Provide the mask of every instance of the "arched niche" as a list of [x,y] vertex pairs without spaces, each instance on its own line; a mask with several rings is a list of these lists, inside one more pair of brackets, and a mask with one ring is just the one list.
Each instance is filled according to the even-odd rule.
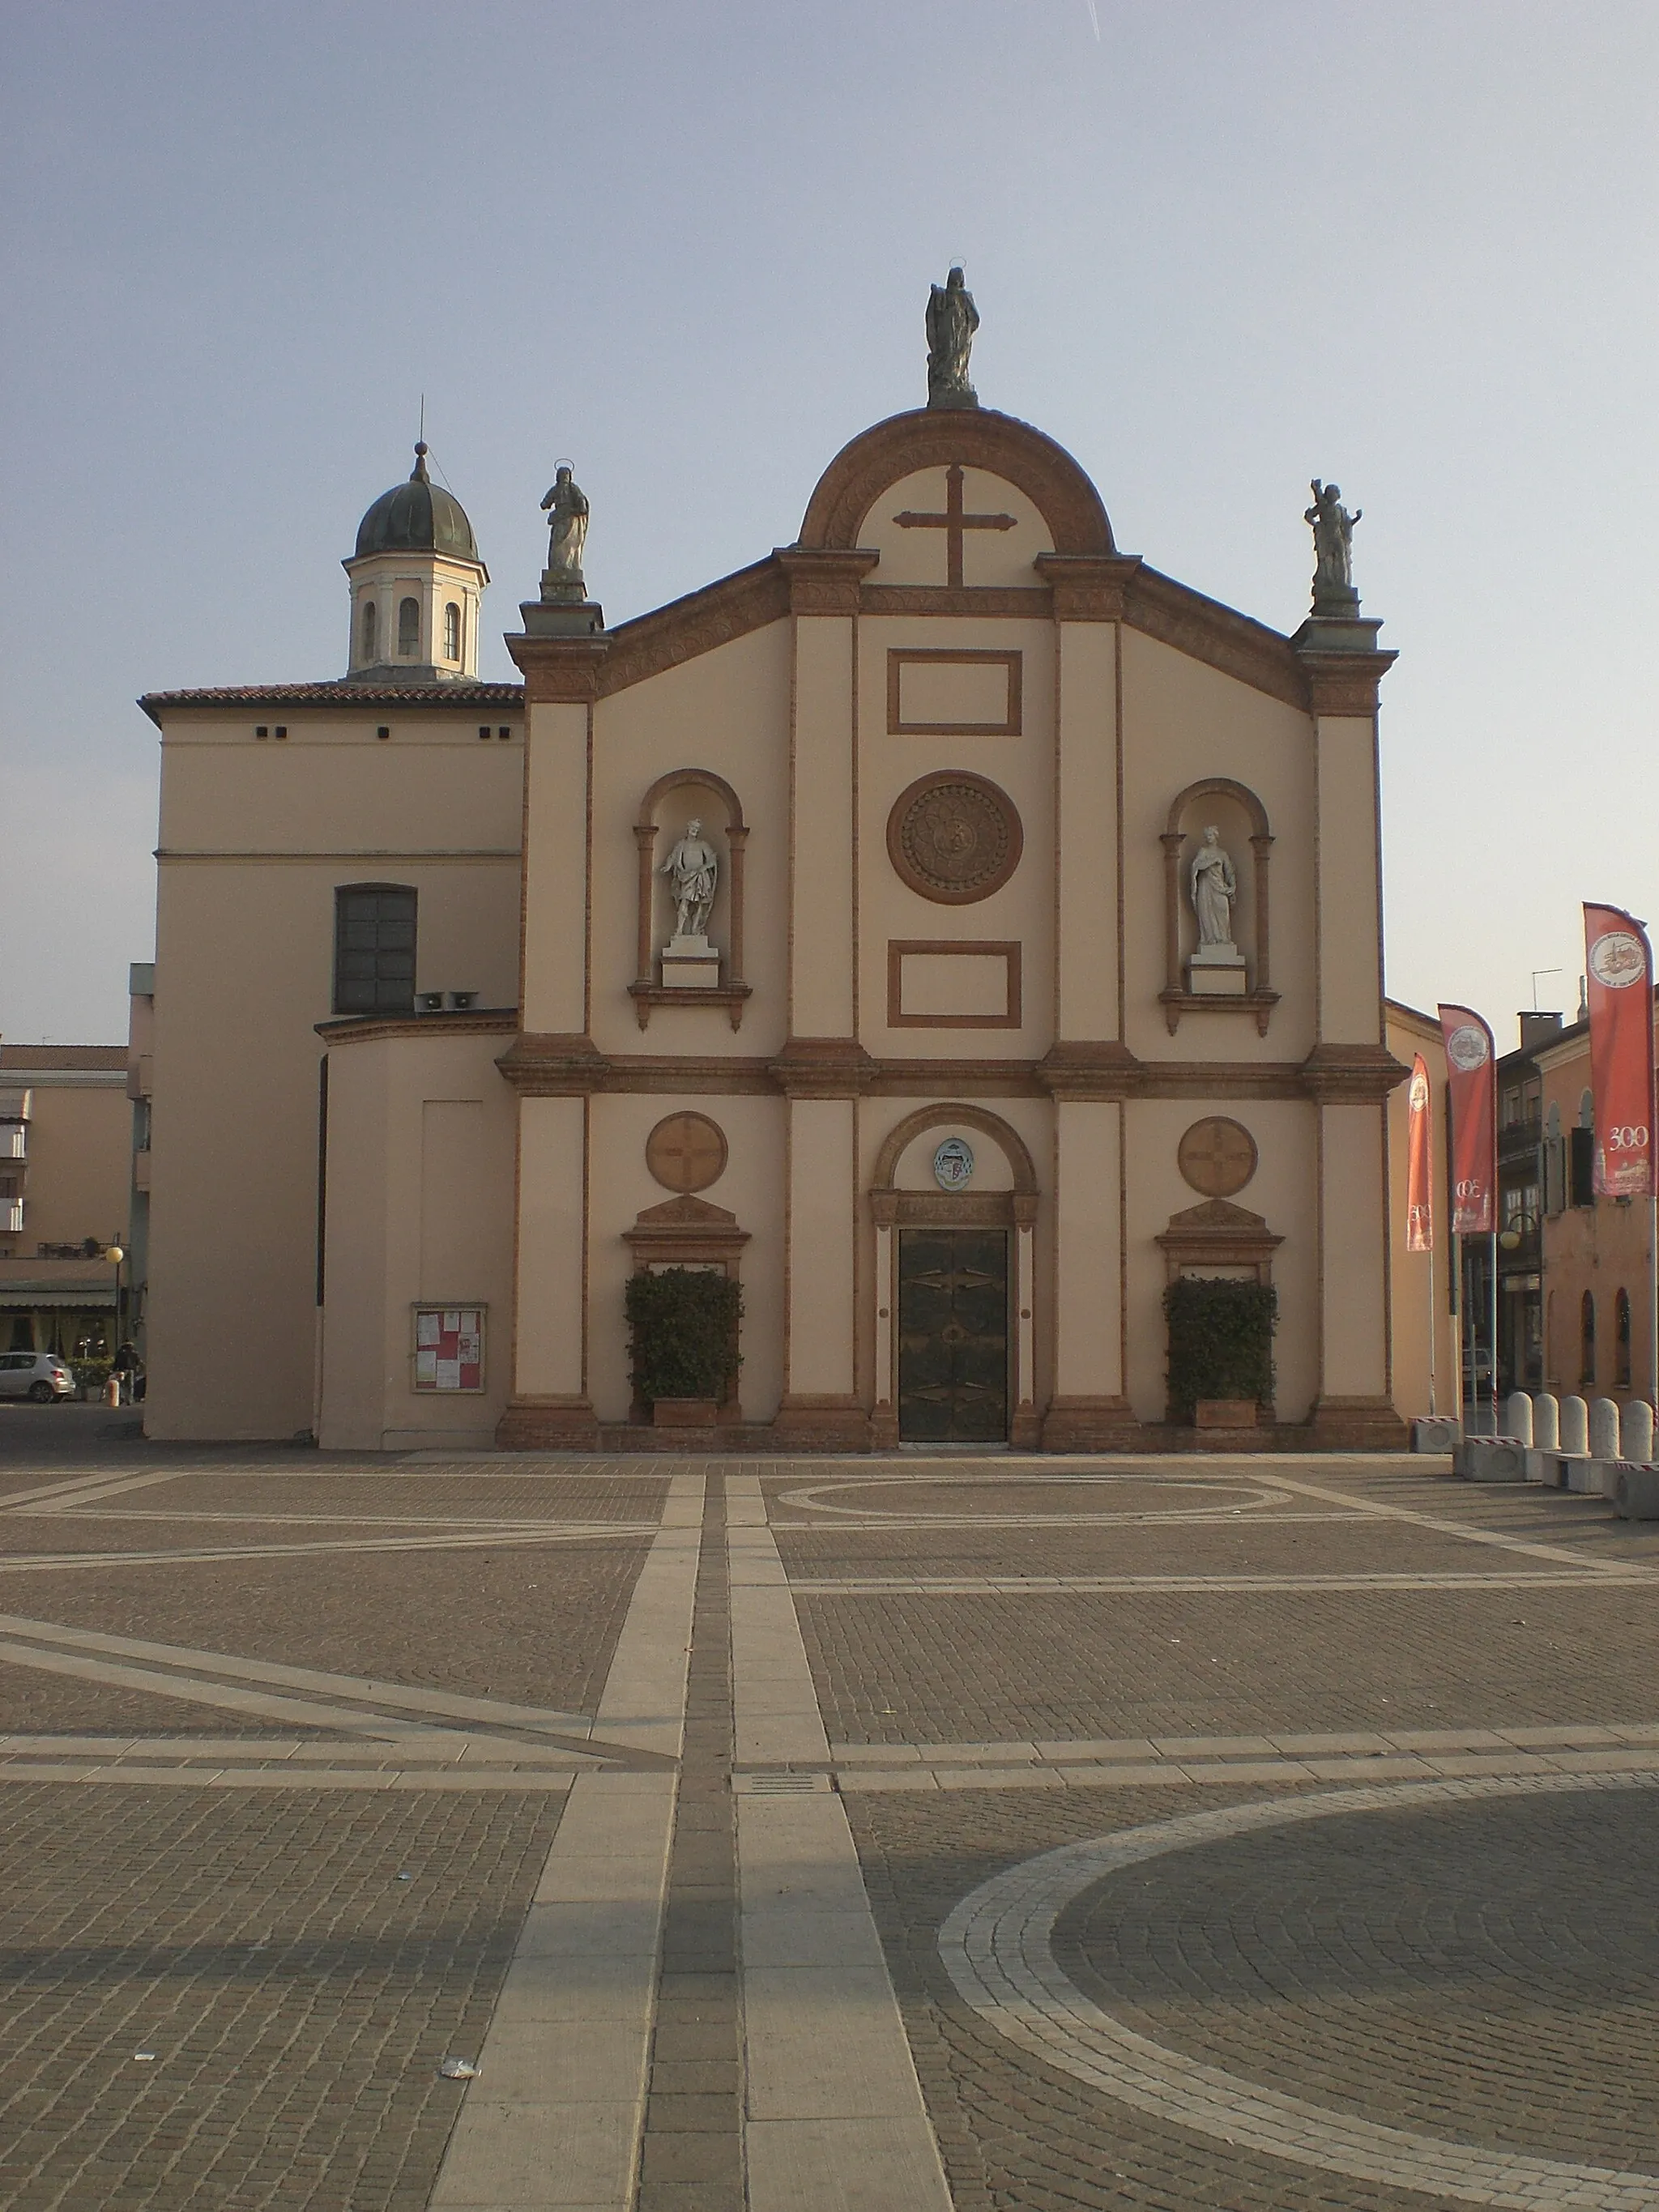
[[[1279,994],[1271,988],[1270,861],[1273,839],[1265,806],[1255,793],[1231,777],[1212,776],[1190,783],[1172,799],[1161,839],[1164,857],[1166,982],[1160,994],[1170,1033],[1175,1034],[1183,1012],[1249,1014],[1264,1036]],[[1212,823],[1232,860],[1239,888],[1233,916],[1235,939],[1246,956],[1246,988],[1231,996],[1191,990],[1187,963],[1197,940],[1197,923],[1187,888],[1192,856]]]
[[[723,1006],[735,1031],[751,988],[743,978],[744,854],[749,831],[738,794],[728,781],[710,769],[685,766],[659,777],[644,793],[634,829],[637,855],[636,978],[629,987],[641,1030],[646,1029],[654,1006]],[[721,850],[722,866],[711,924],[716,945],[720,945],[720,975],[718,985],[703,988],[664,988],[659,972],[659,948],[672,925],[672,910],[665,916],[663,881],[657,874],[662,832],[677,840],[694,815]]]
[[[1030,1448],[1038,1439],[1039,1422],[1035,1401],[1034,1232],[1039,1195],[1035,1164],[1021,1136],[1008,1122],[987,1109],[962,1102],[946,1102],[916,1109],[895,1125],[878,1148],[868,1194],[875,1227],[875,1400],[871,1416],[871,1437],[878,1449],[897,1443],[898,1256],[895,1231],[908,1227],[1004,1228],[1012,1232],[1009,1442],[1017,1448]],[[987,1139],[997,1148],[996,1169],[982,1188],[954,1192],[900,1186],[899,1172],[906,1154],[919,1139],[939,1141],[960,1132]]]

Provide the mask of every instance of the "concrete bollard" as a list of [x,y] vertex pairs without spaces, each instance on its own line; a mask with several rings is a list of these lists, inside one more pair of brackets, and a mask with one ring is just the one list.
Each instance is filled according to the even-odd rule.
[[1560,1399],[1559,1409],[1559,1449],[1563,1453],[1582,1456],[1588,1453],[1588,1414],[1584,1399],[1577,1395],[1569,1395]]
[[1588,1412],[1589,1456],[1599,1462],[1616,1461],[1620,1456],[1620,1434],[1619,1411],[1616,1402],[1608,1398],[1598,1397],[1589,1402]]
[[1528,1447],[1533,1443],[1533,1410],[1530,1398],[1525,1392],[1517,1391],[1510,1395],[1504,1403],[1502,1433],[1509,1438]]
[[1534,1447],[1540,1450],[1554,1450],[1559,1447],[1559,1410],[1557,1400],[1553,1394],[1540,1393],[1533,1399],[1532,1412]]
[[1629,1520],[1659,1520],[1659,1469],[1626,1465],[1619,1468],[1612,1494],[1615,1510],[1619,1516]]
[[106,1379],[104,1392],[106,1403],[112,1407],[118,1407],[120,1402],[120,1377],[112,1372]]
[[1620,1456],[1624,1461],[1641,1465],[1650,1464],[1653,1459],[1654,1430],[1654,1413],[1652,1406],[1644,1400],[1632,1400],[1623,1408],[1620,1430],[1621,1443]]

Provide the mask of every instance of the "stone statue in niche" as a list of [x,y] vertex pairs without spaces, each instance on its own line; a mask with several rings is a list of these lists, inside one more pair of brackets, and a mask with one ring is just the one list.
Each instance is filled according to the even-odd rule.
[[933,408],[977,408],[978,398],[969,377],[969,353],[980,320],[971,294],[966,290],[963,270],[958,265],[951,268],[945,287],[932,286],[925,323],[928,346],[928,407]]
[[662,979],[665,988],[717,988],[720,983],[719,951],[708,942],[707,931],[719,881],[720,860],[714,846],[702,836],[700,817],[690,818],[685,831],[671,849],[657,872],[666,878],[676,910],[675,934],[662,953]]
[[562,461],[556,465],[556,481],[540,504],[549,519],[550,541],[547,565],[541,578],[542,599],[581,601],[586,594],[581,563],[590,510],[586,497],[574,481],[572,465]]
[[1304,514],[1315,536],[1316,568],[1313,588],[1313,611],[1316,616],[1352,617],[1360,604],[1352,575],[1352,541],[1353,527],[1364,514],[1358,508],[1350,514],[1341,503],[1340,488],[1334,483],[1326,484],[1316,478],[1310,483],[1315,502]]
[[1220,843],[1218,828],[1208,825],[1189,868],[1189,896],[1197,923],[1198,942],[1188,964],[1189,988],[1195,994],[1239,995],[1247,989],[1245,963],[1232,937],[1232,909],[1238,893],[1237,876],[1231,856]]

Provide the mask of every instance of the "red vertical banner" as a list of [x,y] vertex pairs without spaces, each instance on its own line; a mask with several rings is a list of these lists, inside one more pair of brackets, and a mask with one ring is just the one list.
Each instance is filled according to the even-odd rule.
[[1446,1054],[1452,1125],[1453,1231],[1461,1236],[1492,1234],[1497,1230],[1495,1043],[1490,1028],[1480,1016],[1466,1007],[1443,1005],[1438,1007]]
[[1414,1056],[1407,1097],[1407,1249],[1413,1252],[1433,1251],[1431,1129],[1431,1085],[1426,1065],[1420,1053]]
[[1654,1194],[1653,955],[1643,925],[1620,908],[1585,902],[1583,908],[1595,1136],[1593,1186],[1596,1194],[1626,1199]]

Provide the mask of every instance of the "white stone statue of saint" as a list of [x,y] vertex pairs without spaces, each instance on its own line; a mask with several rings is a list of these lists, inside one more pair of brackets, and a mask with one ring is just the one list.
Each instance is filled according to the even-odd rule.
[[676,908],[676,939],[705,939],[719,878],[719,857],[714,846],[702,836],[700,818],[689,819],[684,835],[675,843],[658,872],[668,878]]
[[571,464],[562,461],[556,465],[556,481],[540,504],[549,518],[550,538],[548,562],[541,580],[543,600],[580,600],[585,593],[582,560],[590,510],[588,500],[574,483]]
[[1235,952],[1231,926],[1231,908],[1237,894],[1237,881],[1231,857],[1218,842],[1218,829],[1210,825],[1203,831],[1203,840],[1192,862],[1189,877],[1189,891],[1198,925],[1200,952],[1208,947],[1224,948],[1230,955]]

